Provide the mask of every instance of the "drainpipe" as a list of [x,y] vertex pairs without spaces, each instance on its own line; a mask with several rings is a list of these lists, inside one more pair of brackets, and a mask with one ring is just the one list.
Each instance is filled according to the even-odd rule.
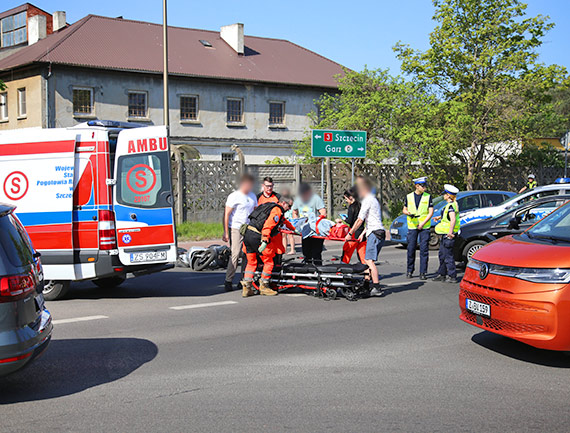
[[51,62],[48,66],[48,73],[46,74],[45,83],[45,128],[49,128],[50,127],[49,120],[49,78],[50,78],[52,74],[51,67]]

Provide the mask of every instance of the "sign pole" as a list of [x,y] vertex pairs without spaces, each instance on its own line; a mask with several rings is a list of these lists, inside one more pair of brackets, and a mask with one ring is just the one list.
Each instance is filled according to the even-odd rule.
[[355,185],[354,184],[354,180],[355,166],[355,158],[352,158],[352,164],[351,181],[351,186]]
[[324,196],[324,159],[322,159],[321,162],[321,198],[325,197]]

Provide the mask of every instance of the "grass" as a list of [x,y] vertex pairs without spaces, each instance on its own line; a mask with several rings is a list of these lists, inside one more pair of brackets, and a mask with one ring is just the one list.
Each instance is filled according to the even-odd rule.
[[223,233],[223,227],[222,223],[187,222],[177,225],[177,236],[179,240],[185,241],[190,240],[195,241],[215,239],[221,240]]

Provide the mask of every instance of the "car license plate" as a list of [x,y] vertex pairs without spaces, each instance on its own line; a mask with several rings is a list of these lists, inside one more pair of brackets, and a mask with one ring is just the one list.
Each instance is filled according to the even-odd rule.
[[471,312],[475,314],[487,317],[491,317],[491,312],[490,305],[472,300],[470,299],[466,299],[466,309]]
[[154,252],[139,252],[130,254],[130,263],[136,263],[156,261],[163,261],[167,259],[167,251],[156,251]]
[[400,234],[399,233],[398,229],[392,229],[391,228],[390,233],[394,235]]

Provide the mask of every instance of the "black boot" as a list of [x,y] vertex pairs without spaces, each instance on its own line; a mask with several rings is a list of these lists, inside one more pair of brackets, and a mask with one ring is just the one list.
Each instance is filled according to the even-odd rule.
[[438,282],[442,282],[446,280],[446,276],[444,275],[439,275],[434,278],[433,279],[432,281]]
[[425,274],[420,274],[419,279],[422,280],[427,280],[427,275]]
[[385,293],[384,292],[381,288],[379,283],[374,284],[374,282],[371,286],[370,296],[373,297],[380,297],[384,296]]
[[226,281],[224,287],[224,288],[226,292],[230,292],[233,291],[233,285],[231,281]]
[[409,271],[406,275],[407,278],[409,279],[413,278],[413,274],[410,272]]

